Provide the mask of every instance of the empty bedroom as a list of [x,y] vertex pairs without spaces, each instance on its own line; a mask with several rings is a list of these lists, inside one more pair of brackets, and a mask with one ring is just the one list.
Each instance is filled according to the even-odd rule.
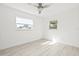
[[79,56],[79,3],[0,3],[0,56]]

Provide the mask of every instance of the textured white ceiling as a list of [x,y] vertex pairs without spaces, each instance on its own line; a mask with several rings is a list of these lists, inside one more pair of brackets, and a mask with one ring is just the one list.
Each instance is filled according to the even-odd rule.
[[79,9],[79,4],[77,3],[51,3],[51,6],[47,8],[43,9],[42,13],[40,14],[38,14],[38,12],[37,8],[27,3],[9,3],[11,4],[7,3],[4,5],[6,5],[13,8],[20,10],[24,12],[25,12],[36,15],[46,17],[52,17],[54,15],[63,11],[65,11],[72,8],[78,7]]

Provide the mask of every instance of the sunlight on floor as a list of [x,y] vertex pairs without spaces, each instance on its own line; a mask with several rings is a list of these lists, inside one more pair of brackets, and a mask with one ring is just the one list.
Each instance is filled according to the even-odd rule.
[[41,44],[43,45],[47,45],[45,44],[49,45],[52,45],[58,42],[56,40],[54,37],[52,40],[47,41],[43,43]]

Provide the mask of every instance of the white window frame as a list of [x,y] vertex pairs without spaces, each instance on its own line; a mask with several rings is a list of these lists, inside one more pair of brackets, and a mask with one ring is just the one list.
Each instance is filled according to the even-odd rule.
[[26,18],[20,17],[16,17],[16,29],[19,30],[32,30],[33,28],[33,20]]

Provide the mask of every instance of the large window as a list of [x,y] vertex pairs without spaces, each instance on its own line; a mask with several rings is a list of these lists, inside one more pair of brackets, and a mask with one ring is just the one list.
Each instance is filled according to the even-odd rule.
[[33,20],[28,19],[26,18],[16,17],[16,25],[17,29],[21,29],[25,30],[28,29],[28,30],[32,29],[33,25]]

